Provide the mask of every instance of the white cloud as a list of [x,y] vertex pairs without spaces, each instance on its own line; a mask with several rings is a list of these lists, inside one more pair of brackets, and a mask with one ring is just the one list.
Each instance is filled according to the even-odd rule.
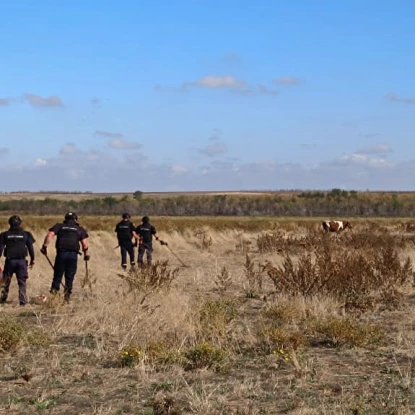
[[133,141],[128,141],[121,138],[117,138],[117,139],[110,140],[108,144],[110,148],[117,149],[137,149],[141,147],[141,144],[138,143]]
[[216,141],[220,140],[221,134],[222,136],[222,131],[220,129],[216,128],[214,129],[213,129],[210,137],[209,138],[210,141]]
[[347,166],[351,167],[356,166],[363,166],[361,167],[367,166],[376,168],[381,167],[390,167],[394,165],[394,163],[388,161],[382,158],[370,157],[370,154],[352,153],[354,154],[346,154],[337,159],[325,164],[336,166]]
[[90,151],[86,152],[85,156],[88,162],[89,161],[95,161],[99,159],[100,154],[96,151],[88,150]]
[[171,169],[172,173],[176,175],[181,175],[186,174],[189,170],[189,169],[183,166],[179,165],[175,165],[171,167]]
[[79,168],[68,168],[65,173],[69,179],[80,179],[86,176],[86,171],[83,169]]
[[227,65],[231,66],[238,66],[242,64],[243,63],[243,59],[242,56],[237,53],[227,53],[221,57],[221,61]]
[[303,83],[303,81],[298,78],[294,77],[281,77],[283,78],[276,79],[272,82],[275,84],[280,85],[291,86],[295,86],[299,85]]
[[8,98],[0,98],[0,107],[3,106],[8,106],[12,101],[12,99]]
[[209,145],[205,148],[199,150],[200,153],[207,156],[212,157],[222,154],[228,151],[227,146],[223,143],[219,142],[215,142],[215,143]]
[[[296,163],[279,163],[272,159],[255,161],[247,163],[236,161],[218,161],[214,158],[197,168],[192,168],[182,163],[153,163],[137,152],[119,153],[91,150],[86,151],[76,150],[76,155],[59,152],[54,158],[38,158],[32,165],[0,163],[0,175],[13,174],[13,181],[4,181],[3,192],[24,189],[33,191],[40,190],[69,190],[103,192],[131,192],[135,190],[137,181],[143,184],[139,188],[144,191],[193,190],[210,190],[214,191],[229,190],[330,189],[337,187],[358,190],[415,190],[413,179],[415,172],[415,160],[398,163],[393,163],[381,157],[368,154],[354,154],[344,155],[334,160],[318,164],[312,168]],[[148,179],[142,181],[143,176]]]
[[239,80],[232,76],[206,76],[196,81],[188,82],[183,83],[181,89],[185,90],[192,87],[198,87],[210,89],[240,89],[246,87],[246,81]]
[[415,98],[413,97],[409,97],[405,98],[399,97],[393,92],[391,92],[386,95],[386,99],[391,102],[395,102],[409,104],[415,104]]
[[23,98],[26,101],[32,106],[35,107],[63,107],[64,105],[60,97],[56,96],[42,97],[38,95],[29,93],[25,93]]
[[279,91],[271,89],[263,85],[259,84],[258,83],[257,91],[259,94],[270,95],[275,95],[279,94]]
[[384,144],[380,144],[376,145],[364,147],[356,151],[357,154],[385,154],[393,152],[393,150],[388,145]]
[[[197,88],[201,88],[211,90],[226,90],[245,95],[277,95],[279,92],[261,83],[251,85],[247,82],[236,78],[236,77],[229,75],[219,76],[209,75],[201,78],[195,81],[189,81],[183,82],[181,86],[177,88],[166,87],[161,85],[158,83],[153,86],[153,90],[160,92],[168,91],[185,92]],[[289,81],[288,77],[284,82],[294,82],[294,78]]]
[[60,154],[73,154],[77,152],[77,150],[75,144],[71,143],[67,143],[59,150]]
[[100,130],[96,130],[94,134],[95,135],[102,136],[108,138],[114,138],[121,139],[125,136],[123,134],[116,132],[111,132]]
[[41,158],[37,158],[34,164],[37,167],[45,166],[47,165],[47,161],[46,160]]

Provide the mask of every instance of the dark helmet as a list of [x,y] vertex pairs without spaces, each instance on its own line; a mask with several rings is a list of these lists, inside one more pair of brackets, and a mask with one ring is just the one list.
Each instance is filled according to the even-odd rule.
[[123,213],[122,216],[123,219],[130,219],[131,217],[132,216],[128,213]]
[[150,222],[150,218],[148,216],[144,216],[142,219],[142,222],[145,223],[149,223]]
[[78,217],[76,213],[72,212],[67,212],[65,216],[65,220],[72,220],[77,221],[78,219]]
[[20,226],[22,222],[22,220],[18,215],[14,215],[9,218],[8,222],[10,226]]

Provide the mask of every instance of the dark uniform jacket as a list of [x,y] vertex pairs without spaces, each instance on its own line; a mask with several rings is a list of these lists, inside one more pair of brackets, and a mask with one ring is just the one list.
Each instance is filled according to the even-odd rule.
[[146,245],[151,245],[152,243],[152,236],[156,234],[157,232],[155,227],[149,223],[144,223],[136,227],[136,233],[139,235],[140,239],[140,243]]
[[35,240],[33,236],[30,232],[25,231],[20,227],[12,227],[7,231],[0,233],[0,256],[2,255],[4,249],[4,256],[8,259],[24,259],[28,253],[32,261],[34,261],[34,253],[33,244]]
[[88,238],[87,231],[73,220],[66,220],[62,223],[58,223],[49,229],[50,232],[54,232],[57,237],[55,246],[57,251],[71,251],[80,252],[80,241],[84,239]]
[[133,236],[133,232],[135,229],[134,224],[130,221],[125,221],[123,220],[116,225],[115,230],[119,244],[122,244],[126,242],[131,242]]

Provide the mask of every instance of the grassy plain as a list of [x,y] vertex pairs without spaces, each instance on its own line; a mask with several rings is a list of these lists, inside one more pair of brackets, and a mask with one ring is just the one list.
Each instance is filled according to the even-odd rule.
[[[415,327],[413,272],[405,267],[405,260],[414,261],[414,220],[355,219],[353,230],[339,235],[323,235],[319,218],[151,218],[168,247],[155,244],[154,257],[159,263],[150,271],[125,273],[121,271],[119,253],[113,228],[119,217],[83,217],[80,221],[90,232],[91,259],[87,273],[81,259],[70,305],[48,295],[53,269],[39,252],[46,229],[62,217],[23,217],[25,227],[35,233],[37,258],[27,283],[31,303],[23,309],[17,305],[17,284],[13,281],[8,302],[0,307],[0,413],[15,414],[39,413],[62,414],[138,414],[142,415],[195,414],[257,415],[262,414],[415,414],[414,353]],[[7,218],[2,217],[0,226],[6,230]],[[42,293],[48,297],[44,304],[38,298]],[[293,262],[291,270],[287,258]]]
[[[25,199],[42,200],[46,198],[51,198],[59,200],[69,200],[78,201],[90,199],[110,197],[121,199],[127,197],[132,197],[134,192],[101,193],[93,192],[95,193],[81,192],[77,193],[57,192],[14,192],[10,193],[0,193],[0,201]],[[226,191],[222,192],[208,191],[196,191],[192,192],[143,192],[142,198],[167,198],[185,196],[199,196],[208,195],[212,196],[219,195],[250,195],[255,196],[269,194],[273,192],[257,191]],[[280,192],[283,194],[291,194],[294,192],[290,192]]]

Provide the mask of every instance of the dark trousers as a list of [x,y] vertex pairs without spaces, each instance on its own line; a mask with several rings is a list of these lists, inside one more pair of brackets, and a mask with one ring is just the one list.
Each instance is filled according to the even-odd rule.
[[126,266],[127,262],[127,252],[129,257],[130,261],[130,265],[135,263],[134,259],[135,259],[134,247],[133,246],[132,241],[121,241],[123,242],[119,242],[121,254],[121,264]]
[[20,305],[24,305],[27,303],[26,286],[26,281],[28,277],[27,262],[25,259],[6,259],[4,268],[3,272],[4,278],[4,286],[1,293],[1,301],[5,302],[8,296],[9,290],[10,285],[13,274],[16,274],[19,292],[19,301]]
[[150,266],[152,262],[152,255],[153,247],[152,249],[152,244],[151,242],[149,243],[145,243],[139,244],[138,251],[138,262],[143,266],[144,256],[146,252],[147,262]]
[[54,267],[54,272],[52,284],[51,288],[51,292],[59,291],[63,276],[65,276],[64,293],[68,298],[72,292],[73,283],[77,269],[78,253],[74,251],[58,251],[55,258]]

